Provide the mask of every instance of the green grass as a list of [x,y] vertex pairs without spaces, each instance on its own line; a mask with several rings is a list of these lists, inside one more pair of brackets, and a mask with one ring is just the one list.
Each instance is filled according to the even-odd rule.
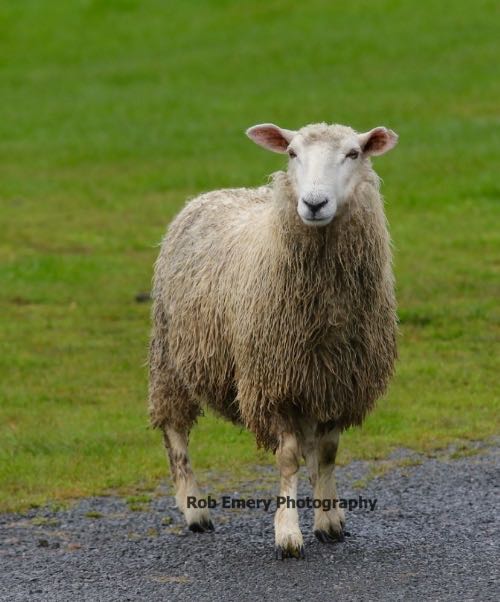
[[[494,1],[366,0],[343,3],[325,1],[207,2],[168,3],[158,0],[3,1],[0,12],[0,510],[106,491],[146,491],[166,475],[166,465],[159,435],[148,429],[145,406],[147,375],[145,366],[150,307],[134,302],[136,292],[149,290],[152,265],[166,225],[188,196],[210,188],[259,184],[283,163],[280,157],[261,151],[244,138],[243,129],[255,123],[271,120],[291,129],[318,119],[350,124],[362,131],[383,123],[401,134],[398,149],[375,162],[383,184],[393,237],[401,321],[400,362],[390,392],[362,429],[352,430],[343,439],[341,459],[383,457],[396,445],[431,451],[458,439],[486,438],[498,430],[498,346],[499,219],[498,52],[498,9]],[[210,416],[202,418],[191,439],[195,467],[243,474],[253,463],[271,460],[267,454],[256,450],[251,436]]]

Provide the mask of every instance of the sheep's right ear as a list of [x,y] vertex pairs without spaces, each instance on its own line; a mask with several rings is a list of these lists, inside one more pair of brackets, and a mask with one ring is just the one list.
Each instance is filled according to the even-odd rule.
[[268,150],[278,153],[285,153],[296,132],[281,128],[273,124],[258,124],[246,130],[246,135],[257,144]]

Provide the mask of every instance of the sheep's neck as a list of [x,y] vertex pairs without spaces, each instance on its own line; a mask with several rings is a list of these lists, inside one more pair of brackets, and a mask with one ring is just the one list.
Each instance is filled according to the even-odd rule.
[[265,257],[270,258],[269,271],[273,285],[281,289],[279,294],[297,309],[296,303],[305,308],[305,316],[309,314],[311,303],[328,303],[328,299],[336,299],[336,307],[353,307],[361,303],[369,303],[375,298],[387,275],[387,267],[390,263],[390,248],[382,202],[378,192],[376,176],[361,183],[347,203],[343,213],[325,227],[315,228],[304,225],[297,214],[295,202],[279,195],[293,194],[287,175],[275,175],[273,192],[276,211]]
[[273,190],[275,209],[273,229],[275,234],[289,251],[294,260],[298,260],[301,256],[310,263],[316,256],[320,259],[332,254],[339,227],[348,219],[350,211],[348,202],[329,225],[322,227],[307,226],[302,221],[297,211],[298,199],[288,176],[285,172],[279,172],[274,175]]

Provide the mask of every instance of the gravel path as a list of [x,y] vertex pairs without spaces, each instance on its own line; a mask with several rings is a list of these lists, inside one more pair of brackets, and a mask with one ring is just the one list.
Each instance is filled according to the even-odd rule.
[[[450,453],[430,460],[401,451],[382,467],[393,469],[374,479],[365,478],[372,468],[365,463],[354,463],[338,470],[339,493],[345,498],[369,498],[378,500],[374,511],[356,510],[347,514],[347,528],[351,534],[344,543],[325,545],[315,540],[312,534],[312,510],[300,511],[307,559],[278,561],[273,556],[273,513],[261,510],[225,510],[219,507],[211,512],[217,529],[214,534],[193,534],[184,529],[167,488],[159,489],[151,502],[107,497],[84,499],[63,512],[40,509],[21,515],[0,515],[0,601],[130,601],[221,600],[337,600],[474,601],[500,600],[500,589],[495,579],[498,563],[498,489],[499,447],[478,446],[476,455],[451,460]],[[251,484],[237,492],[225,492],[236,497],[271,497],[274,490],[268,469],[259,469],[259,486]],[[300,496],[311,495],[307,483],[303,481]]]

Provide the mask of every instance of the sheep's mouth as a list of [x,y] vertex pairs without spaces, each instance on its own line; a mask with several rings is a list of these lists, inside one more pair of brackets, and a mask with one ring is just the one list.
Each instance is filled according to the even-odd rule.
[[301,216],[301,220],[305,225],[313,227],[319,227],[328,225],[333,219],[334,215],[326,217],[319,217],[321,216],[315,217],[305,218]]

